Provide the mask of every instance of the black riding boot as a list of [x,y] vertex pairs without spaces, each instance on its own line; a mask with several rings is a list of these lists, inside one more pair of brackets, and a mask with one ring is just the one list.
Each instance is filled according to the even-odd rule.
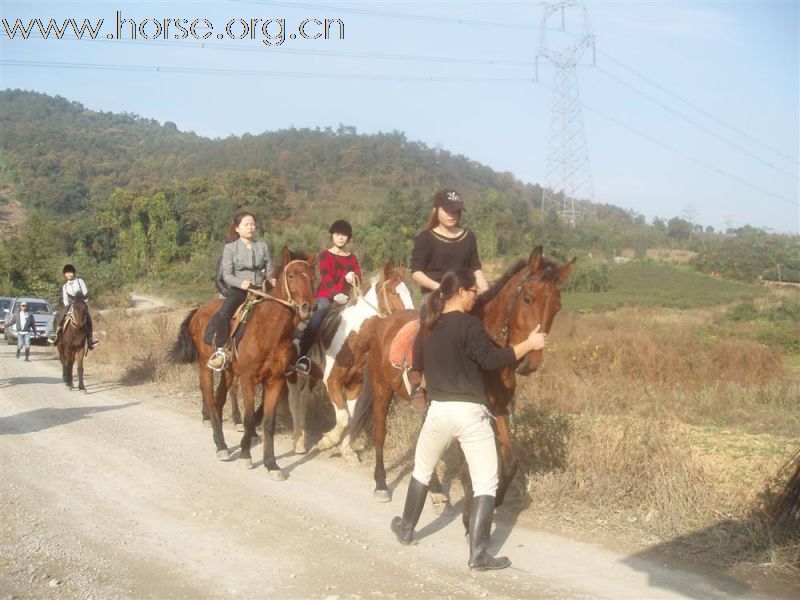
[[25,361],[29,361],[30,349],[31,348],[26,348],[25,351]]
[[420,517],[427,496],[428,486],[421,483],[412,477],[410,481],[407,493],[403,515],[402,517],[395,517],[391,523],[391,528],[400,543],[408,546],[414,542],[414,529]]
[[484,495],[473,498],[469,527],[470,555],[468,564],[470,568],[479,571],[502,569],[511,565],[511,561],[506,557],[492,557],[487,552],[495,504],[495,496]]

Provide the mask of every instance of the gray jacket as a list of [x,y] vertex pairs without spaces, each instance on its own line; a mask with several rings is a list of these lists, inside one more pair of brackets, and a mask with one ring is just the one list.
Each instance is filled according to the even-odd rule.
[[223,251],[221,268],[224,281],[230,286],[240,287],[245,280],[250,280],[255,286],[260,286],[266,278],[270,276],[273,267],[269,249],[265,241],[253,241],[250,250],[240,238],[236,241],[226,244]]

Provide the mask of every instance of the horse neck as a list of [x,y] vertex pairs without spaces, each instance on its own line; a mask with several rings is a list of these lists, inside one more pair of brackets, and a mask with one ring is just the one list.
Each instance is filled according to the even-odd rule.
[[492,299],[479,307],[474,313],[482,322],[484,327],[491,335],[495,335],[499,333],[509,312],[512,308],[510,305],[513,294],[527,270],[523,268],[520,272],[511,277]]

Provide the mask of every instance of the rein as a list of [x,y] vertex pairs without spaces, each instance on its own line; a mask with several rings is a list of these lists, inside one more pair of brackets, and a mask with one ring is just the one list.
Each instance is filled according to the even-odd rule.
[[[359,277],[354,272],[356,283],[353,287],[356,295],[360,297],[368,306],[374,310],[379,318],[386,318],[392,311],[385,312],[381,311],[379,307],[374,305],[366,299],[366,297],[361,290],[361,282]],[[379,303],[381,298],[383,299],[385,306],[390,307],[387,288],[388,286],[388,281],[384,281],[376,287],[376,294],[379,298]]]
[[[288,286],[288,277],[287,275],[288,267],[294,263],[304,263],[308,265],[307,261],[297,259],[289,262],[283,269],[282,276],[283,287],[285,294],[290,300],[287,301],[262,291],[248,288],[246,291],[264,300],[274,301],[284,305],[290,308],[296,312],[300,311],[301,304],[296,301],[292,296]],[[308,277],[305,273],[301,273],[304,277]]]
[[513,310],[515,307],[522,289],[526,284],[535,278],[535,273],[530,273],[522,277],[512,295],[502,327],[499,333],[490,336],[493,342],[502,348],[508,345],[509,327],[512,316]]

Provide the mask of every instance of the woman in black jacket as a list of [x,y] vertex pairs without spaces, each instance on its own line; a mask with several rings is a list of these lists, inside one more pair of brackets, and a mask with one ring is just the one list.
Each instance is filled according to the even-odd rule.
[[390,526],[401,543],[410,544],[427,495],[428,484],[441,455],[454,439],[458,440],[465,455],[474,492],[469,528],[470,548],[469,567],[476,570],[503,569],[511,564],[509,558],[489,556],[487,551],[498,483],[498,460],[482,371],[509,367],[529,352],[546,347],[547,335],[539,332],[539,326],[522,342],[512,347],[496,348],[480,321],[469,314],[475,303],[478,291],[475,273],[467,268],[446,272],[437,289],[428,294],[426,315],[420,329],[422,356],[421,361],[426,379],[430,405],[416,446],[414,468],[407,495],[403,516],[394,518]]

